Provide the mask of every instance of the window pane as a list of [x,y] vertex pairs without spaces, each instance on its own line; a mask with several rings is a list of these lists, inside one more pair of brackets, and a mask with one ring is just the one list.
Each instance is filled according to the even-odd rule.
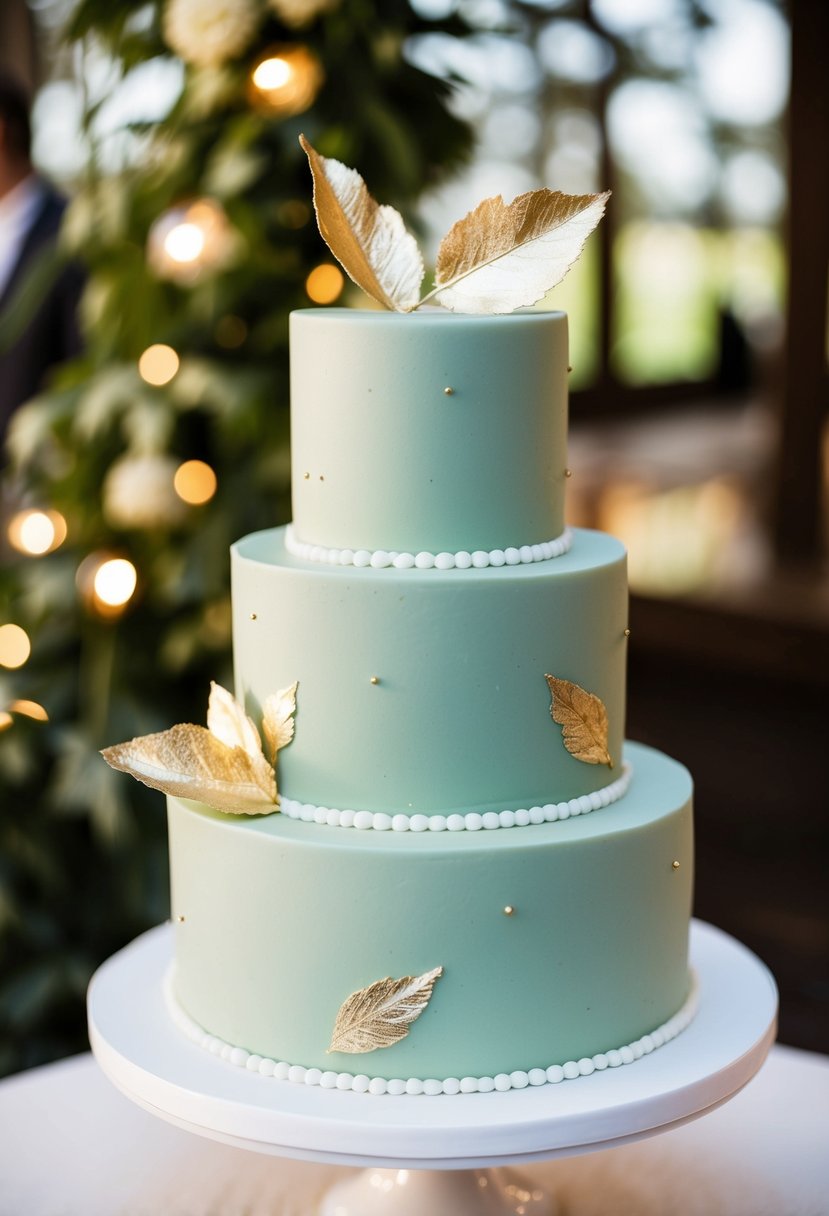
[[616,304],[611,366],[620,379],[633,385],[674,380],[701,380],[713,375],[717,365],[718,297],[713,251],[714,235],[682,223],[651,223],[643,221],[626,225],[618,235],[613,255],[616,281]]

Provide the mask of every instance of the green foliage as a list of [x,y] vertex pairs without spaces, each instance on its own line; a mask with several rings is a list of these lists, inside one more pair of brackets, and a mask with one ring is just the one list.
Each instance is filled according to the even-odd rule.
[[[402,62],[403,40],[412,32],[455,27],[418,18],[402,0],[344,0],[305,29],[289,31],[269,16],[245,56],[214,69],[187,67],[185,88],[165,121],[133,132],[142,149],[140,162],[115,175],[103,174],[92,160],[67,212],[62,251],[84,263],[88,275],[81,309],[87,347],[82,358],[60,369],[48,391],[19,410],[13,421],[5,503],[59,510],[69,525],[65,544],[45,557],[0,553],[0,621],[18,622],[32,639],[32,658],[16,671],[1,671],[0,710],[23,697],[47,708],[48,723],[12,709],[11,725],[0,731],[0,1074],[85,1046],[83,996],[91,971],[109,953],[167,913],[167,886],[163,802],[158,795],[108,769],[97,753],[102,746],[184,721],[203,722],[210,678],[231,683],[228,545],[245,532],[283,522],[289,517],[287,315],[309,304],[303,285],[312,267],[330,259],[311,218],[310,179],[297,136],[302,129],[321,151],[359,166],[375,196],[403,207],[466,153],[469,132],[446,112],[447,87]],[[170,209],[204,197],[220,205],[226,217],[229,253],[218,266],[186,284],[160,277],[146,254],[154,223]],[[159,0],[80,0],[69,25],[69,37],[107,48],[123,73],[167,50],[162,42]],[[320,57],[326,79],[313,105],[300,116],[280,119],[252,106],[247,80],[258,55],[274,43],[304,43]],[[134,518],[113,508],[112,470],[149,457],[162,469],[193,458],[207,462],[217,473],[217,494],[204,506],[165,505],[156,483],[132,491]],[[137,592],[121,616],[102,617],[91,594],[89,554],[126,556],[139,573]],[[153,343],[170,344],[182,357],[177,375],[163,387],[150,387],[138,374],[137,359]],[[152,523],[141,522],[148,495],[158,509]]]

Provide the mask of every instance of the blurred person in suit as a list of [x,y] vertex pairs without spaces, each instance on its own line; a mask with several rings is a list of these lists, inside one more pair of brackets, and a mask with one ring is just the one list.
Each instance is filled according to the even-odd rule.
[[31,137],[28,94],[9,74],[0,74],[0,469],[5,462],[5,438],[12,412],[41,389],[51,368],[78,353],[81,345],[77,321],[77,306],[82,286],[82,274],[76,265],[55,266],[30,315],[26,315],[22,327],[15,322],[15,310],[20,307],[20,291],[33,269],[55,249],[66,201],[33,168],[30,150]]

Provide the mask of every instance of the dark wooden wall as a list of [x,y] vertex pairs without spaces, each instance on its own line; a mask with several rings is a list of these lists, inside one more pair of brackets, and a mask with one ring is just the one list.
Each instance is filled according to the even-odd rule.
[[632,598],[628,735],[666,751],[687,765],[695,780],[696,874],[695,914],[735,935],[757,953],[775,974],[781,993],[780,1041],[829,1053],[829,616],[824,617],[819,595],[808,596],[809,612],[793,599],[791,613],[764,616],[761,602],[729,607]]

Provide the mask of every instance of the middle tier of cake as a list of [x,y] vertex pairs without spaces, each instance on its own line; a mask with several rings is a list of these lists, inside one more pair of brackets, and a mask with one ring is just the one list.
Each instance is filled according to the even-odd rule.
[[[279,755],[279,792],[292,802],[317,807],[404,816],[482,813],[535,808],[597,794],[621,780],[624,729],[627,604],[625,551],[619,541],[602,533],[577,530],[570,552],[547,562],[466,570],[406,570],[342,567],[301,560],[287,552],[284,528],[249,535],[232,548],[232,567],[236,693],[257,722],[265,697],[298,681],[296,737]],[[561,724],[553,720],[548,674],[600,702],[607,716],[607,763],[586,762],[567,749]]]

